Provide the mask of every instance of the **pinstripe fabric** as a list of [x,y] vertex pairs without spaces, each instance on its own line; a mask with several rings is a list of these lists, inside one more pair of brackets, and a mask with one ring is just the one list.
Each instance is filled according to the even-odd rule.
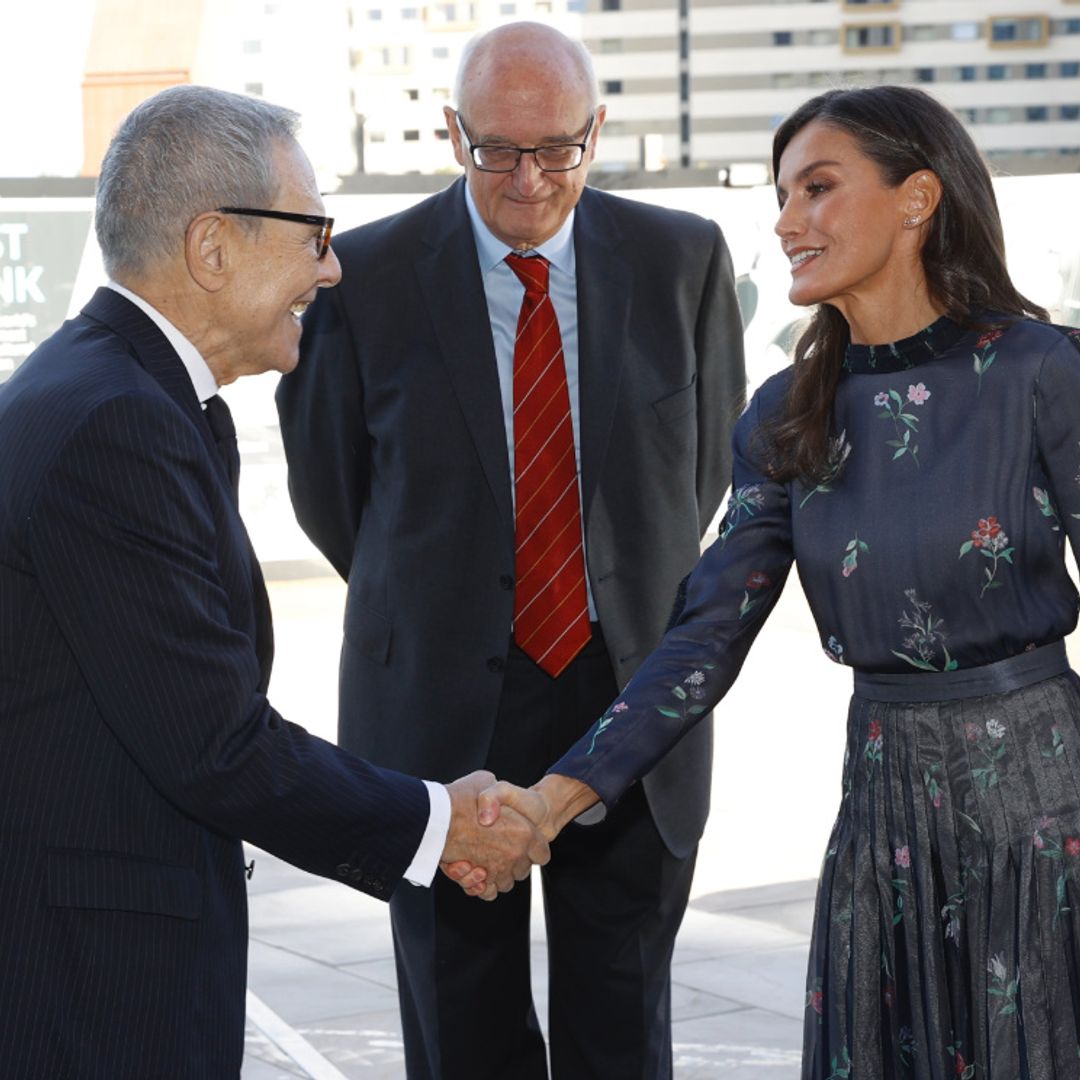
[[182,364],[148,318],[119,295],[102,289],[83,312],[45,343],[0,390],[0,893],[0,1072],[5,1079],[206,1080],[238,1076],[242,1054],[247,921],[241,837],[310,870],[386,899],[413,855],[427,820],[427,794],[418,781],[371,767],[282,719],[263,696],[270,656],[261,665],[254,643],[271,629],[261,577],[253,574],[249,542],[230,497],[223,466]]
[[515,460],[515,575],[514,638],[519,647],[552,677],[558,676],[590,638],[578,477],[564,357],[558,320],[548,292],[549,264],[542,256],[524,257],[509,253],[505,260],[525,287],[515,341],[513,373],[513,419]]

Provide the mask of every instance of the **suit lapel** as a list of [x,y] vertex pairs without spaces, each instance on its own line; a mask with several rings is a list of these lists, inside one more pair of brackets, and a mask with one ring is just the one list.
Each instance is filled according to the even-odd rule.
[[496,359],[474,237],[464,198],[464,179],[460,179],[433,202],[429,229],[423,240],[427,252],[419,258],[416,269],[423,297],[430,311],[444,362],[475,445],[477,455],[501,515],[513,531],[513,517],[506,438]]
[[[200,432],[211,459],[215,462],[221,481],[229,493],[229,504],[235,506],[227,470],[188,373],[172,346],[154,323],[140,308],[110,288],[98,289],[82,311],[84,315],[102,323],[129,343],[134,358],[160,385]],[[260,691],[264,693],[268,686],[274,650],[271,612],[262,572],[237,507],[236,520],[250,557],[255,626],[255,647],[260,667]]]
[[584,514],[587,527],[589,509],[604,464],[629,335],[630,298],[632,293],[632,269],[621,252],[622,236],[601,196],[586,186],[575,214],[574,236],[577,280],[581,479]]
[[83,314],[101,322],[127,341],[138,364],[157,381],[201,433],[213,459],[220,465],[220,474],[224,483],[228,485],[228,477],[213,436],[187,371],[174,349],[152,320],[140,308],[110,288],[103,287],[98,289],[83,309]]

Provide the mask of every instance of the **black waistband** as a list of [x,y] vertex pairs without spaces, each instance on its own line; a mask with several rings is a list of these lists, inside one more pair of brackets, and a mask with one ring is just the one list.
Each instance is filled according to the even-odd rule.
[[1064,642],[1059,641],[987,665],[950,671],[903,674],[870,673],[858,671],[854,672],[854,691],[856,696],[870,700],[894,702],[928,702],[954,700],[1003,693],[1022,688],[1065,673],[1069,668]]

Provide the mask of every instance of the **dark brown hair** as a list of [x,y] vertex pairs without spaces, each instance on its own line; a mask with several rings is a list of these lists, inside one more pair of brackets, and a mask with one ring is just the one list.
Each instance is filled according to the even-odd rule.
[[[1016,291],[1007,272],[1000,218],[989,171],[966,130],[950,110],[921,90],[896,86],[831,90],[808,101],[783,121],[773,139],[773,174],[778,175],[781,156],[793,137],[811,121],[831,125],[852,135],[863,153],[876,164],[887,187],[897,187],[920,168],[934,172],[942,184],[942,198],[926,227],[921,256],[930,298],[959,324],[976,327],[983,312],[1019,317],[1029,314],[1045,320],[1048,314]],[[784,416],[763,431],[770,474],[782,482],[798,478],[819,483],[837,470],[830,453],[830,417],[850,334],[846,320],[836,308],[821,303],[795,347],[794,370]]]

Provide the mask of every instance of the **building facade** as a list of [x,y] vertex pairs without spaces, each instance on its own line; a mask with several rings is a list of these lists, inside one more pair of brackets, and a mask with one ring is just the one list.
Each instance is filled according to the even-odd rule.
[[353,101],[357,113],[361,172],[433,173],[455,168],[440,108],[450,100],[459,51],[471,35],[502,22],[526,18],[547,21],[584,40],[593,54],[608,119],[596,168],[599,174],[665,167],[698,170],[712,178],[721,169],[768,161],[772,131],[781,118],[810,96],[832,86],[898,83],[926,87],[959,114],[988,158],[1005,171],[1017,173],[1076,171],[1080,166],[1080,0],[482,0],[427,3],[393,0],[350,0],[350,22]]

